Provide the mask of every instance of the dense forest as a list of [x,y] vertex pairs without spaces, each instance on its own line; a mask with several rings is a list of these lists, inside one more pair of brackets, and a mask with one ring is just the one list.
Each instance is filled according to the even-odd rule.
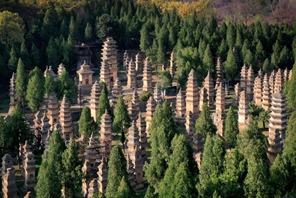
[[[296,154],[295,142],[296,104],[295,92],[296,86],[296,20],[290,20],[296,12],[292,13],[290,17],[282,16],[280,10],[288,6],[293,12],[293,1],[288,4],[263,1],[228,2],[228,9],[219,1],[180,2],[171,1],[165,2],[161,1],[107,0],[98,1],[86,0],[47,1],[39,0],[11,0],[0,3],[0,90],[7,91],[9,80],[13,73],[17,71],[16,84],[16,97],[25,99],[33,112],[37,111],[45,93],[56,91],[60,100],[65,93],[71,99],[75,93],[73,81],[68,73],[76,71],[76,62],[75,45],[85,43],[92,45],[101,46],[107,37],[111,36],[116,40],[119,50],[133,49],[140,50],[146,54],[154,65],[167,64],[169,55],[173,52],[177,70],[175,79],[181,87],[185,87],[189,72],[194,69],[197,74],[197,79],[200,84],[209,71],[215,79],[216,71],[215,65],[219,56],[225,71],[225,80],[232,81],[238,80],[242,65],[252,66],[256,74],[261,69],[265,74],[280,68],[292,69],[294,63],[292,79],[284,85],[288,108],[289,118],[283,154],[278,156],[271,166],[266,153],[268,146],[267,140],[258,126],[259,115],[250,116],[248,127],[239,133],[237,123],[237,112],[232,108],[228,109],[225,124],[224,139],[216,137],[216,128],[210,116],[210,110],[205,104],[202,108],[194,129],[201,134],[204,145],[202,164],[200,170],[193,158],[191,148],[182,129],[177,127],[173,118],[170,104],[166,101],[156,107],[150,127],[149,150],[150,156],[144,167],[146,183],[145,198],[160,197],[270,197],[295,196]],[[81,171],[82,163],[78,158],[74,141],[66,145],[58,132],[52,132],[49,144],[49,151],[44,153],[37,180],[36,193],[38,197],[60,197],[63,189],[66,197],[80,197],[83,175]],[[96,197],[121,198],[137,196],[128,182],[127,162],[120,146],[113,146],[109,161],[108,184],[105,195],[97,194]],[[31,138],[26,136],[29,130],[20,108],[16,108],[12,114],[9,123],[0,118],[0,137],[1,155],[7,148],[19,154],[19,144]],[[124,131],[132,124],[121,96],[114,110],[112,129],[124,138]],[[85,107],[78,123],[80,135],[92,139],[91,132],[100,126],[100,119],[96,124],[90,115],[89,108]],[[66,67],[55,86],[50,76],[44,78],[42,73],[49,64],[55,72],[61,62]],[[106,85],[102,85],[103,89],[100,98],[100,118],[105,111],[111,114]],[[255,5],[267,8],[272,5],[273,9],[256,12],[251,7]],[[236,7],[250,8],[241,15],[234,11]],[[100,68],[100,63],[96,62],[95,67]]]

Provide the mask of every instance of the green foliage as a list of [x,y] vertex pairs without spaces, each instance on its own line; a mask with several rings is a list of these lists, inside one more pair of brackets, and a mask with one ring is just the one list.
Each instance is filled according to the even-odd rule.
[[104,114],[106,110],[108,111],[109,115],[112,115],[110,104],[108,97],[108,91],[105,83],[101,83],[102,87],[101,96],[100,94],[99,101],[99,107],[97,117],[97,121],[96,121],[99,127],[101,124],[101,118],[103,114]]
[[4,122],[4,118],[2,117],[0,117],[0,156],[2,157],[4,155],[5,149],[9,148],[10,146],[11,148],[11,144],[13,140],[9,133],[10,132],[9,130],[9,126],[8,124]]
[[236,64],[236,59],[234,54],[233,49],[229,49],[227,56],[227,58],[225,62],[224,63],[225,72],[229,77],[233,78],[237,75],[238,69],[237,62]]
[[118,133],[124,131],[130,127],[130,123],[131,121],[130,117],[128,113],[127,107],[124,102],[123,97],[120,95],[116,104],[114,112],[114,119],[113,124],[112,126],[114,130]]
[[24,101],[26,92],[26,85],[27,87],[26,80],[26,75],[24,65],[21,59],[22,58],[19,58],[18,63],[17,70],[17,74],[15,82],[15,97],[20,101],[22,105],[24,105]]
[[204,140],[205,140],[208,135],[212,136],[216,134],[217,129],[215,125],[214,125],[210,114],[210,110],[206,103],[204,104],[202,108],[202,110],[199,117],[196,121],[195,127],[195,131],[201,134]]
[[261,106],[257,106],[253,101],[249,103],[249,112],[252,117],[256,119],[258,119],[261,113],[265,111],[264,110]]
[[126,178],[123,176],[120,182],[120,184],[118,188],[118,193],[116,197],[117,198],[129,198],[133,197],[133,194],[131,189],[127,182],[128,182]]
[[31,57],[32,63],[33,66],[37,66],[38,67],[40,65],[41,61],[41,56],[40,51],[35,44],[36,43],[33,43],[31,49],[30,53]]
[[58,87],[58,98],[62,98],[64,94],[65,96],[66,94],[67,100],[68,98],[71,103],[75,92],[75,88],[74,83],[71,79],[66,69],[64,69],[58,79],[57,85]]
[[203,61],[202,59],[204,69],[210,71],[210,72],[214,71],[214,64],[212,54],[210,47],[210,46],[208,43],[204,54]]
[[111,32],[112,28],[111,24],[112,24],[110,15],[106,14],[102,14],[101,16],[96,18],[96,34],[98,38],[102,41],[108,36],[110,35],[109,33]]
[[29,54],[25,41],[24,39],[21,45],[20,53],[20,57],[23,61],[26,69],[30,69],[32,68]]
[[91,24],[88,22],[85,29],[84,37],[86,40],[87,41],[88,41],[92,40],[93,36],[93,30]]
[[26,97],[27,102],[28,100],[28,105],[32,111],[36,111],[39,110],[40,105],[43,100],[45,90],[44,85],[44,78],[43,74],[39,68],[36,67],[30,72],[34,72],[33,76],[30,76],[30,77],[27,88]]
[[166,88],[171,86],[172,84],[172,78],[170,73],[171,72],[167,70],[165,71],[159,71],[158,73],[158,77],[160,81],[158,84],[160,85],[160,87],[162,90]]
[[82,109],[82,112],[80,118],[78,122],[79,129],[78,130],[80,134],[86,138],[89,138],[96,127],[96,123],[94,121],[93,117],[91,115],[90,108],[86,106]]
[[50,37],[50,39],[46,49],[47,59],[47,65],[51,66],[55,69],[56,69],[60,61],[59,57],[60,53],[59,55],[58,47],[53,37]]
[[142,101],[148,101],[151,95],[152,96],[153,95],[152,92],[142,91],[139,95],[139,100]]
[[12,47],[10,53],[10,57],[8,61],[8,68],[10,71],[11,72],[15,72],[17,68],[18,62],[17,54],[15,49],[16,48]]
[[285,89],[285,91],[287,99],[287,106],[289,111],[291,111],[291,112],[296,110],[296,94],[295,90],[296,82],[296,61],[295,61],[292,72],[292,78],[288,83]]
[[[109,170],[108,171],[108,184],[106,190],[106,194],[105,194],[107,198],[116,197],[117,197],[118,194],[120,189],[119,189],[121,182],[123,178],[130,189],[130,187],[127,180],[128,176],[126,168],[126,160],[123,154],[121,149],[117,145],[113,147],[112,148],[110,155],[110,159],[108,163]],[[124,192],[123,189],[125,185],[121,187],[122,193]]]
[[50,94],[51,92],[55,92],[56,88],[56,83],[51,75],[47,75],[45,79],[44,88],[46,94]]
[[230,148],[234,148],[236,145],[236,137],[239,132],[238,128],[237,115],[237,114],[232,107],[230,107],[227,113],[227,115],[225,123],[225,127],[224,136],[225,140],[229,145]]
[[62,177],[62,182],[63,186],[65,189],[65,197],[77,197],[81,194],[82,180],[82,172],[81,167],[82,169],[82,164],[78,157],[78,154],[74,141],[70,141],[70,142],[67,147],[67,148],[62,155],[63,172]]

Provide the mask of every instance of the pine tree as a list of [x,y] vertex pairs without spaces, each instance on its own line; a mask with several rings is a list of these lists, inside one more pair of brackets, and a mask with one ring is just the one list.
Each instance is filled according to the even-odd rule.
[[199,196],[204,197],[212,197],[214,191],[219,189],[222,182],[218,180],[219,176],[223,173],[223,165],[225,152],[224,145],[223,141],[217,136],[207,136],[206,139],[204,147],[202,164],[200,170],[199,179],[199,183],[198,188]]
[[108,184],[106,190],[106,194],[105,194],[107,198],[112,198],[117,196],[121,181],[123,179],[127,180],[125,181],[129,186],[127,179],[128,177],[127,171],[126,168],[126,160],[123,154],[121,149],[117,145],[111,148],[110,159],[108,163],[109,170],[108,171]]
[[204,140],[205,140],[208,135],[212,136],[216,134],[217,129],[215,125],[213,123],[212,119],[210,115],[210,111],[208,106],[206,105],[208,104],[204,104],[202,108],[202,110],[199,117],[196,121],[195,128],[196,132],[200,133],[202,136]]
[[226,60],[227,56],[228,49],[226,43],[224,39],[222,39],[221,43],[218,49],[218,55],[222,60]]
[[239,28],[237,28],[236,32],[236,36],[235,47],[239,50],[242,48],[243,42],[242,34]]
[[42,156],[42,161],[37,179],[37,183],[35,188],[37,196],[42,198],[45,197],[61,197],[62,181],[62,176],[63,172],[62,167],[62,154],[65,150],[65,146],[64,141],[60,135],[59,132],[55,131],[51,134],[49,146],[49,151],[44,153]]
[[57,46],[53,37],[50,37],[50,39],[46,49],[47,59],[47,65],[49,65],[53,67],[55,69],[56,69],[60,61],[59,59],[58,50],[58,46]]
[[88,41],[92,40],[93,36],[93,31],[92,27],[89,22],[86,24],[85,32],[84,36],[86,41]]
[[101,119],[102,115],[106,112],[104,111],[107,110],[110,116],[111,115],[112,115],[110,104],[108,97],[108,92],[107,87],[105,83],[100,83],[102,87],[102,91],[100,96],[99,99],[99,107],[97,117],[97,123],[99,127],[101,124]]
[[154,192],[156,190],[152,189],[154,188],[149,185],[147,188],[145,195],[145,197],[143,198],[154,198],[155,197]]
[[227,27],[226,40],[227,44],[230,50],[231,49],[232,49],[234,45],[235,41],[235,31],[234,27],[230,22]]
[[8,61],[8,68],[11,73],[16,71],[18,63],[18,59],[16,51],[14,47],[14,45],[11,49],[10,53],[10,57]]
[[41,56],[40,51],[35,44],[36,43],[33,43],[31,48],[31,52],[30,53],[33,66],[37,66],[37,68],[40,64],[41,60]]
[[230,107],[227,113],[227,115],[225,125],[224,137],[226,142],[228,143],[230,148],[234,148],[236,145],[236,137],[239,132],[238,128],[237,115],[237,114],[232,107]]
[[81,162],[78,157],[77,152],[74,141],[70,141],[70,142],[67,147],[67,148],[62,155],[63,171],[62,178],[62,182],[64,189],[65,193],[65,197],[76,197],[80,195],[81,194],[82,178],[82,172],[81,170],[82,166]]
[[260,63],[264,62],[262,61],[265,60],[266,56],[266,54],[263,46],[261,42],[259,41],[256,46],[255,58],[257,62],[258,61]]
[[71,17],[69,27],[69,35],[71,38],[71,40],[76,41],[78,40],[78,29],[76,23],[76,21],[72,15]]
[[254,65],[254,59],[251,51],[249,50],[247,50],[245,55],[244,58],[244,64],[248,66],[252,65],[253,67]]
[[237,62],[236,64],[236,59],[234,53],[232,49],[229,49],[227,56],[227,58],[225,62],[224,63],[225,72],[229,77],[233,78],[237,75],[238,69]]
[[13,140],[9,133],[9,127],[7,123],[5,122],[3,117],[0,117],[0,156],[3,156],[5,151],[5,149],[9,148],[10,146],[11,148],[11,144]]
[[147,50],[151,47],[152,41],[151,43],[151,38],[149,34],[149,28],[148,28],[150,24],[149,25],[149,21],[147,21],[142,27],[141,31],[140,32],[140,47],[141,51],[146,52],[147,52]]
[[57,84],[56,86],[56,83],[51,75],[47,75],[45,79],[44,89],[46,94],[48,94],[52,92],[55,92]]
[[90,111],[89,107],[85,106],[82,110],[82,112],[80,118],[78,122],[79,129],[78,130],[80,134],[81,135],[85,137],[85,138],[89,138],[96,127],[96,123],[95,123]]
[[64,94],[65,96],[66,94],[67,99],[69,99],[69,101],[72,101],[73,95],[74,97],[75,89],[74,83],[71,79],[66,69],[64,69],[58,79],[57,86],[58,84],[58,94],[59,98],[62,98]]
[[214,65],[211,51],[210,46],[208,43],[204,54],[203,61],[202,60],[203,64],[204,67],[203,68],[207,71],[212,71],[210,72],[214,71]]
[[33,76],[30,77],[27,88],[26,97],[27,102],[28,100],[28,105],[32,111],[36,111],[40,109],[39,108],[43,100],[45,90],[44,85],[44,77],[42,72],[39,68],[35,67],[31,72],[34,72]]
[[269,60],[267,57],[264,62],[262,67],[262,71],[265,73],[267,73],[271,71],[272,71],[271,64],[270,66]]
[[120,184],[118,188],[118,193],[116,197],[117,198],[129,198],[133,197],[133,194],[131,189],[127,182],[128,182],[126,178],[124,177],[126,176],[123,176],[120,182]]
[[23,63],[21,58],[19,58],[18,63],[17,70],[17,74],[15,82],[15,96],[22,105],[24,105],[24,101],[26,92],[26,78],[25,67]]
[[21,45],[20,54],[20,56],[24,63],[26,69],[32,69],[30,58],[28,50],[26,45],[25,40],[24,40]]
[[295,91],[296,85],[296,60],[295,62],[292,71],[292,79],[287,82],[284,92],[286,93],[287,100],[287,104],[288,110],[292,112],[296,110],[296,95]]

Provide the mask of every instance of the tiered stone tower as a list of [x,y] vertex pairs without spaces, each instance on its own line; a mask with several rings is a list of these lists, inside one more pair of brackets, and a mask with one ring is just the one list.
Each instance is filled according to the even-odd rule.
[[62,137],[64,138],[65,142],[68,142],[73,139],[73,132],[72,117],[70,109],[70,106],[67,100],[66,96],[65,94],[61,103],[60,110],[60,112],[59,119],[61,127]]
[[98,167],[98,173],[97,171],[98,176],[99,192],[103,193],[104,194],[106,190],[107,185],[108,173],[108,166],[107,159],[103,156],[101,160],[101,164]]
[[127,51],[125,51],[123,55],[123,66],[126,70],[127,71],[128,64],[129,60],[129,57]]
[[100,81],[104,82],[106,85],[108,90],[110,91],[112,86],[112,85],[111,76],[112,78],[110,71],[110,65],[108,65],[108,60],[106,59],[102,59],[100,73]]
[[149,64],[148,56],[145,60],[143,72],[143,89],[141,90],[146,91],[152,91],[153,87],[152,89],[152,70],[150,62]]
[[203,86],[200,90],[200,94],[199,107],[202,108],[203,104],[209,105],[208,104],[208,98],[207,91]]
[[62,63],[60,63],[58,67],[58,77],[60,77],[62,72],[65,68],[65,65]]
[[217,134],[220,134],[218,135],[223,136],[224,123],[225,119],[225,94],[223,86],[223,84],[221,83],[217,90],[216,103],[216,120],[215,124],[217,127]]
[[90,69],[90,65],[87,64],[85,60],[84,62],[80,68],[77,72],[78,76],[79,76],[79,80],[82,84],[82,91],[83,95],[89,95],[91,89],[92,83],[93,85],[92,78],[94,72]]
[[156,84],[153,94],[154,99],[156,102],[158,104],[163,102],[162,97],[161,91],[158,84]]
[[268,77],[266,73],[264,76],[263,85],[262,101],[262,106],[265,111],[267,111],[269,109],[270,103],[270,93],[268,81]]
[[272,71],[269,78],[269,84],[270,94],[273,94],[275,90],[275,71]]
[[13,168],[13,161],[11,155],[7,154],[5,154],[2,158],[2,176],[3,176],[5,175],[8,168]]
[[138,94],[136,89],[133,90],[132,101],[130,101],[134,104],[134,108],[137,115],[140,110],[140,102]]
[[254,92],[255,92],[254,96],[255,104],[260,107],[262,104],[262,79],[260,77],[256,77],[255,80],[256,87],[255,85],[254,88]]
[[104,42],[102,50],[102,58],[101,56],[102,62],[107,59],[107,63],[106,63],[109,67],[110,74],[111,76],[109,77],[111,81],[112,82],[116,81],[117,77],[118,68],[117,55],[117,48],[116,41],[111,37],[107,37],[107,40]]
[[146,120],[146,126],[147,136],[149,137],[150,135],[149,130],[149,126],[153,116],[153,114],[156,108],[156,103],[152,96],[151,95],[148,101],[147,100],[146,113],[146,117],[145,122]]
[[174,52],[172,52],[170,56],[170,70],[169,68],[170,72],[171,78],[174,79],[175,73],[174,57]]
[[135,62],[136,66],[135,69],[137,74],[141,73],[143,69],[142,64],[142,58],[140,53],[137,53],[136,57],[135,58]]
[[281,68],[280,70],[279,68],[276,74],[274,88],[276,91],[279,87],[282,91],[283,85],[283,81]]
[[52,80],[56,81],[58,80],[58,76],[56,75],[52,69],[52,66],[46,67],[46,70],[44,72],[44,77],[47,77],[45,76],[49,75],[54,79]]
[[81,106],[83,102],[82,89],[82,82],[78,82],[77,89],[77,103],[80,107]]
[[45,143],[48,133],[49,130],[50,132],[51,125],[49,123],[49,118],[47,117],[47,113],[45,112],[44,111],[43,116],[41,119],[40,129],[41,135],[41,140],[42,144],[46,144]]
[[238,114],[238,119],[239,131],[241,131],[245,129],[247,125],[248,121],[249,108],[248,107],[248,102],[246,98],[246,94],[245,91],[242,91],[240,95],[239,107]]
[[186,115],[186,121],[185,125],[186,131],[186,135],[189,140],[191,140],[191,139],[195,132],[195,120],[191,111],[188,112],[187,110]]
[[26,151],[25,154],[23,163],[24,175],[25,180],[24,187],[25,191],[30,191],[34,189],[36,182],[35,169],[36,171],[35,162],[35,155],[30,151]]
[[140,140],[139,138],[140,143],[141,155],[143,159],[146,159],[147,151],[146,152],[147,142],[146,125],[146,123],[144,119],[141,114],[141,112],[139,112],[137,122],[137,126],[139,133]]
[[127,152],[130,157],[132,163],[135,171],[134,175],[136,176],[136,184],[135,189],[138,189],[143,188],[144,184],[143,186],[143,160],[141,156],[141,152],[140,148],[141,144],[139,140],[140,139],[138,129],[135,121],[133,121],[131,126],[128,131],[128,143],[127,141],[128,150]]
[[246,95],[248,102],[252,101],[254,97],[254,90],[253,92],[254,84],[254,72],[251,65],[250,66],[248,70],[246,90]]
[[289,71],[288,80],[291,80],[292,78],[292,71],[293,73],[292,69]]
[[283,83],[284,83],[288,80],[289,72],[287,68],[288,67],[286,67],[283,74]]
[[206,91],[207,95],[207,101],[209,102],[207,102],[210,109],[213,109],[214,107],[214,99],[215,95],[214,84],[212,79],[210,75],[210,74],[209,70],[208,73],[205,79],[204,80],[204,87]]
[[236,85],[235,83],[234,92],[235,90],[235,95],[234,102],[235,106],[237,106],[239,101],[240,86],[240,85],[238,82]]
[[47,115],[49,119],[49,123],[51,126],[51,130],[54,130],[54,125],[58,123],[59,115],[59,104],[58,100],[56,96],[56,93],[53,92],[49,94],[48,101],[47,111]]
[[135,109],[135,104],[131,101],[128,105],[128,113],[132,121],[137,119],[137,113]]
[[94,119],[94,121],[97,121],[97,117],[99,106],[99,100],[101,89],[99,84],[96,80],[92,87],[90,98],[90,106],[89,106],[91,113],[91,115]]
[[215,88],[217,89],[221,82],[223,82],[224,77],[224,73],[223,66],[221,64],[220,57],[218,57],[217,60],[216,71],[217,75]]
[[10,104],[9,104],[10,106],[8,114],[9,116],[12,113],[16,104],[15,99],[15,73],[13,73],[11,78],[10,81],[10,87],[9,92],[10,100]]
[[180,88],[178,95],[177,93],[176,101],[176,105],[175,118],[177,124],[181,126],[184,126],[185,122],[186,122],[185,117],[186,111],[185,96]]
[[243,65],[242,69],[241,67],[241,71],[240,76],[241,74],[240,82],[240,86],[241,90],[245,90],[246,92],[247,82],[248,71],[245,65]]
[[196,119],[199,113],[199,100],[198,85],[196,75],[194,70],[192,69],[189,74],[187,83],[186,92],[186,112],[187,112],[191,111],[192,113],[193,118]]
[[270,147],[269,145],[268,152],[268,156],[271,162],[273,162],[276,157],[277,154],[281,154],[283,149],[283,140],[285,139],[285,135],[287,126],[287,118],[288,116],[286,112],[286,99],[284,95],[282,94],[280,89],[278,87],[278,91],[272,95],[271,111],[270,115],[269,124],[269,133],[268,140]]
[[98,188],[98,182],[96,178],[94,178],[90,183],[89,185],[87,198],[92,198],[94,195],[96,191],[97,193],[99,189]]
[[112,89],[112,104],[114,107],[117,103],[119,96],[122,95],[122,88],[121,83],[119,79],[120,78],[117,78]]
[[106,110],[104,114],[102,115],[101,119],[100,142],[100,150],[101,154],[108,158],[110,154],[112,146],[112,138],[111,134],[112,132],[111,127],[112,123],[111,121],[111,117]]
[[129,65],[127,77],[127,88],[129,89],[136,88],[137,78],[136,74],[135,65],[134,61],[131,58],[131,62],[130,60]]
[[127,168],[126,166],[128,175],[128,181],[130,185],[133,189],[135,189],[137,184],[136,183],[136,179],[134,165],[132,162],[131,158],[130,160],[130,156],[131,155],[127,154],[126,158],[127,164]]
[[50,141],[51,132],[49,129],[46,137],[46,138],[44,142],[44,147],[46,152],[47,151],[48,153],[49,149],[49,145]]
[[3,175],[2,176],[2,186],[3,198],[18,198],[17,191],[18,193],[15,176],[14,169],[15,168],[11,167],[7,169],[5,174]]

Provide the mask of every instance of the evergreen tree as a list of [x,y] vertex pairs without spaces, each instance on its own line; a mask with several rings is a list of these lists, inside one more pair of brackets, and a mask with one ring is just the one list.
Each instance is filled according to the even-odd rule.
[[51,75],[47,75],[45,79],[44,90],[45,90],[45,94],[48,94],[52,92],[55,92],[56,88],[56,83]]
[[140,32],[140,47],[141,51],[146,52],[150,47],[152,42],[151,41],[151,36],[149,34],[149,30],[148,26],[150,25],[148,21],[142,26],[142,28]]
[[81,194],[82,178],[82,172],[81,170],[82,166],[81,162],[78,157],[77,150],[74,141],[70,141],[70,142],[67,147],[67,148],[62,155],[63,171],[62,178],[62,182],[64,189],[65,193],[65,197],[77,197]]
[[20,54],[20,56],[24,63],[26,69],[32,69],[31,63],[28,50],[24,40],[21,45]]
[[116,197],[117,198],[129,198],[133,197],[133,194],[131,189],[127,182],[128,182],[126,178],[124,177],[126,176],[123,176],[120,182],[120,184],[118,188],[118,193]]
[[36,111],[40,109],[39,108],[43,100],[45,90],[44,85],[44,77],[42,72],[39,68],[35,67],[31,72],[34,72],[34,74],[30,77],[27,88],[26,97],[27,102],[28,100],[28,105],[32,111]]
[[0,156],[2,157],[4,155],[5,149],[9,148],[10,146],[11,148],[11,144],[13,140],[9,133],[10,131],[9,132],[9,127],[7,123],[5,123],[4,119],[1,115],[0,120]]
[[231,49],[232,49],[234,45],[235,41],[235,31],[234,27],[230,22],[227,27],[226,40],[227,44],[230,50]]
[[64,69],[58,79],[57,86],[58,84],[58,97],[61,98],[64,96],[62,95],[66,95],[67,99],[69,99],[71,102],[75,92],[75,87],[73,82],[70,77],[66,69]]
[[99,107],[97,117],[97,121],[96,121],[99,127],[101,124],[101,119],[102,115],[106,112],[104,111],[107,110],[110,116],[111,115],[112,115],[110,104],[108,97],[108,91],[105,83],[101,83],[102,87],[101,96],[100,94],[99,101]]
[[265,73],[267,73],[271,71],[272,71],[271,64],[270,66],[269,60],[267,57],[264,62],[262,67],[262,71]]
[[60,135],[59,132],[55,131],[51,134],[49,146],[49,151],[44,153],[42,156],[42,161],[37,179],[37,183],[35,188],[37,196],[42,198],[45,197],[61,197],[62,181],[62,173],[64,172],[62,169],[62,154],[65,149],[65,146],[64,141]]
[[112,198],[117,196],[119,191],[120,184],[122,179],[126,179],[125,183],[129,185],[127,180],[128,176],[126,168],[126,160],[123,154],[121,149],[117,145],[113,147],[112,148],[110,155],[110,159],[108,163],[109,170],[108,171],[108,184],[106,190],[106,194],[105,194],[107,198]]
[[88,41],[92,40],[93,36],[93,30],[91,24],[88,22],[86,25],[85,32],[84,36],[86,41]]
[[206,105],[208,104],[204,104],[202,108],[202,110],[199,117],[196,121],[195,127],[195,131],[201,134],[204,140],[206,139],[207,135],[208,135],[212,136],[216,134],[217,129],[215,125],[214,125],[211,117],[209,107]]
[[238,128],[237,115],[237,114],[232,107],[230,107],[227,113],[227,115],[225,125],[224,137],[226,142],[228,143],[230,148],[234,148],[236,145],[236,137],[239,132]]
[[154,198],[155,197],[154,192],[156,190],[152,189],[154,188],[149,185],[146,191],[145,196],[144,198]]
[[287,99],[287,104],[288,110],[292,112],[296,110],[296,95],[295,91],[296,85],[296,60],[295,62],[292,71],[292,79],[287,82],[289,83],[287,83],[284,91],[285,91]]
[[243,42],[242,34],[239,28],[237,28],[236,31],[236,36],[235,47],[239,50],[242,48]]
[[218,55],[222,60],[226,60],[227,56],[227,54],[228,50],[227,45],[224,39],[222,39],[221,43],[218,49]]
[[79,31],[78,33],[78,28],[76,24],[76,21],[72,15],[71,17],[69,27],[69,35],[71,38],[71,40],[76,41],[78,40],[78,35]]
[[53,67],[55,69],[56,69],[60,61],[59,58],[58,52],[58,48],[53,37],[50,37],[50,39],[46,49],[47,59],[47,65],[49,65]]
[[18,63],[18,59],[16,51],[14,47],[14,45],[11,49],[10,54],[9,53],[10,57],[8,61],[8,68],[11,73],[16,71]]
[[36,43],[33,43],[31,48],[31,52],[30,53],[33,66],[37,66],[37,68],[40,64],[41,60],[41,56],[40,51],[35,44]]
[[261,42],[259,41],[256,46],[255,58],[257,62],[258,61],[260,63],[264,62],[262,61],[265,60],[266,56],[264,48]]
[[250,65],[254,66],[254,59],[251,51],[249,50],[247,50],[244,58],[244,64],[248,66],[252,66]]
[[204,70],[208,71],[212,71],[210,72],[214,71],[214,65],[211,51],[210,46],[209,44],[208,44],[205,51],[203,59],[203,65]]
[[90,111],[89,107],[85,106],[82,110],[82,112],[80,118],[78,122],[79,129],[78,130],[80,134],[81,135],[85,137],[85,138],[89,138],[96,127],[96,123],[95,123]]
[[238,67],[236,61],[235,55],[232,49],[229,49],[227,56],[227,58],[225,62],[224,63],[225,72],[229,77],[233,78],[237,75],[238,69]]
[[19,58],[18,63],[17,70],[17,74],[15,82],[15,96],[22,105],[24,105],[24,101],[26,92],[26,78],[25,67],[23,63],[21,58]]
[[223,141],[217,136],[207,136],[206,139],[204,147],[202,165],[200,169],[199,179],[199,183],[198,188],[199,196],[204,197],[212,197],[213,194],[215,190],[220,191],[219,188],[220,190],[221,181],[219,181],[219,177],[223,172],[223,165],[225,152],[224,145]]

